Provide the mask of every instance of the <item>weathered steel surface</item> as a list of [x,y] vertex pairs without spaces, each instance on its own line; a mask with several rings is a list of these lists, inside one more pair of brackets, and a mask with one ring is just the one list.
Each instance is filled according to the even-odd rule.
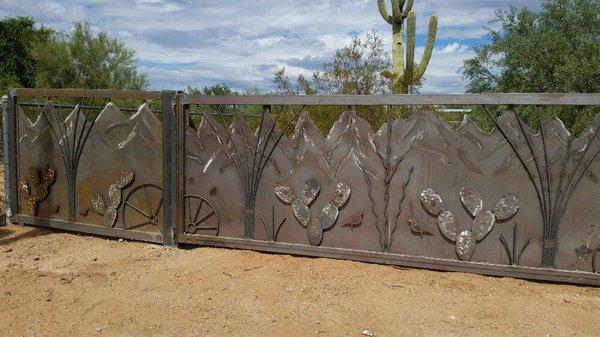
[[[200,196],[210,202],[221,215],[218,236],[222,238],[237,238],[235,246],[269,250],[255,240],[315,246],[308,254],[320,256],[319,248],[335,248],[335,254],[343,254],[344,249],[384,253],[406,257],[426,257],[443,261],[456,260],[460,270],[471,270],[471,263],[539,268],[589,273],[586,283],[598,284],[600,275],[593,274],[595,244],[587,246],[600,214],[593,201],[600,197],[600,191],[593,164],[600,149],[600,139],[595,138],[600,121],[595,121],[581,138],[572,137],[560,122],[553,120],[543,124],[544,133],[554,135],[542,145],[542,135],[518,132],[516,115],[507,111],[498,121],[500,128],[486,134],[467,118],[457,130],[453,130],[434,112],[421,111],[405,120],[398,120],[375,131],[351,109],[342,114],[327,137],[323,137],[306,114],[300,118],[294,135],[289,139],[283,137],[270,156],[262,160],[267,163],[258,189],[254,209],[255,219],[272,219],[272,225],[256,226],[250,237],[242,225],[247,221],[243,197],[246,186],[233,159],[251,164],[262,157],[251,151],[239,156],[233,147],[260,143],[255,133],[238,120],[227,130],[218,126],[211,128],[209,117],[202,119],[195,128],[186,129],[185,193]],[[539,163],[543,186],[560,179],[562,171],[558,167],[570,142],[570,150],[581,154],[568,165],[580,165],[572,180],[580,178],[567,203],[566,191],[553,190],[548,204],[566,203],[564,218],[555,220],[562,226],[554,228],[556,262],[549,266],[542,260],[545,227],[536,190],[510,143],[525,151],[527,138],[531,141],[534,154],[548,157],[548,171]],[[179,241],[229,246],[228,240],[210,239],[200,231],[184,233]],[[337,209],[328,207],[339,183],[348,183],[348,202]],[[503,268],[497,273],[490,267],[479,270],[485,274],[531,277],[523,268]],[[429,189],[436,192],[426,200],[439,200],[432,204],[420,201],[422,192]],[[274,239],[272,229],[279,219],[286,219]],[[530,154],[523,161],[534,167],[534,157]],[[360,224],[355,227],[342,224],[355,222],[358,216]],[[367,255],[376,260],[382,255]]]
[[[316,97],[188,97],[185,93],[162,92],[162,123],[144,103],[130,119],[110,102],[95,119],[81,108],[60,111],[49,103],[41,107],[39,116],[33,124],[19,108],[16,94],[135,98],[142,99],[155,98],[155,93],[19,90],[11,94],[14,124],[5,137],[14,140],[7,177],[14,186],[12,201],[20,222],[54,228],[168,244],[190,243],[337,258],[437,269],[600,285],[600,208],[594,206],[600,195],[598,164],[600,152],[600,117],[579,137],[572,136],[556,118],[543,124],[540,133],[534,134],[509,110],[496,121],[496,129],[485,134],[468,118],[454,131],[435,113],[421,110],[407,119],[398,119],[375,130],[351,108],[342,113],[325,138],[306,113],[300,116],[294,134],[288,138],[276,125],[277,116],[268,104],[305,105],[318,104],[373,105],[449,103],[478,104],[600,104],[600,95],[477,95]],[[242,117],[220,118],[217,106],[203,107],[203,117],[190,120],[189,104],[258,104],[264,107],[257,130],[250,129]],[[42,184],[41,177],[27,172],[41,171],[49,165],[55,166],[55,180],[47,186],[47,197],[36,201],[36,217],[30,216],[21,194],[16,199],[17,178],[27,178],[30,186]],[[6,118],[10,126],[10,107]]]
[[[163,226],[162,159],[162,125],[144,103],[130,119],[110,102],[96,118],[88,117],[83,109],[75,108],[72,112],[62,111],[49,104],[45,105],[34,123],[19,109],[18,116],[18,165],[19,177],[26,177],[30,168],[41,170],[48,165],[54,165],[56,172],[54,183],[49,186],[48,196],[37,204],[37,217],[63,221],[63,227],[68,223],[83,223],[118,230],[133,230],[160,234]],[[21,193],[20,214],[26,214],[25,204]],[[68,113],[68,117],[64,121],[59,115]]]

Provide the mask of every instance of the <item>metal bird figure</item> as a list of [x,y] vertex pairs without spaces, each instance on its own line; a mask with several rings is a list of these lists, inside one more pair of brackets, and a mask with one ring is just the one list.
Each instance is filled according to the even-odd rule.
[[433,229],[428,225],[419,222],[415,219],[410,217],[407,221],[411,231],[412,232],[421,236],[426,235],[433,236],[434,234]]
[[365,214],[364,210],[359,212],[351,216],[345,220],[343,225],[341,226],[344,227],[348,227],[353,231],[355,227],[356,228],[360,227],[364,218]]

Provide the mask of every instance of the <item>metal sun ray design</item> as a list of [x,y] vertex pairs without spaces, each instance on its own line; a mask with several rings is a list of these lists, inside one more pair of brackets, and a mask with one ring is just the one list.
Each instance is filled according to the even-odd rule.
[[185,195],[184,200],[186,205],[185,230],[186,234],[196,234],[198,231],[207,232],[214,236],[218,236],[220,227],[219,216],[214,205],[204,198],[197,195]]

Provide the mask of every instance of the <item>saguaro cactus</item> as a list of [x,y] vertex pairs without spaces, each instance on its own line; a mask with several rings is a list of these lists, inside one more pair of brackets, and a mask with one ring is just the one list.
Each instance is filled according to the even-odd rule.
[[[33,188],[32,190],[24,178],[19,179],[19,189],[28,207],[28,214],[31,216],[36,216],[37,208],[37,203],[45,199],[49,193],[49,186],[54,182],[55,176],[55,168],[53,164],[48,164],[44,171],[41,181],[40,182],[39,173],[36,168],[32,167],[28,168],[28,177]],[[36,192],[32,192],[34,188]]]
[[[427,41],[421,62],[417,66],[414,61],[416,34],[416,18],[415,14],[412,10],[414,4],[414,0],[391,0],[392,10],[392,14],[390,15],[386,5],[385,0],[377,0],[380,13],[386,22],[392,25],[393,36],[392,57],[393,69],[390,71],[385,71],[381,74],[392,81],[392,89],[395,94],[404,94],[408,93],[411,85],[418,82],[423,76],[430,61],[434,46],[437,32],[438,20],[435,15],[430,19],[428,36]],[[405,33],[405,20],[407,25],[406,33],[407,43],[406,50],[404,45]]]

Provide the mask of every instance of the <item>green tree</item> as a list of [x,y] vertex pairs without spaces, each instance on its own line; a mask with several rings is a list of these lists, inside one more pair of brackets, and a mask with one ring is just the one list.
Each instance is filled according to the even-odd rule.
[[137,63],[134,50],[126,47],[123,42],[111,37],[105,32],[94,35],[89,23],[85,22],[74,23],[73,30],[53,35],[47,42],[38,44],[34,49],[33,54],[38,63],[36,81],[37,86],[54,88],[121,89],[139,90],[147,87],[148,83],[145,74],[137,74]]
[[[391,81],[381,74],[391,66],[390,56],[383,46],[383,39],[372,30],[363,37],[354,36],[348,45],[335,51],[332,59],[324,63],[321,70],[314,71],[310,79],[300,74],[294,85],[283,68],[276,73],[273,79],[275,86],[275,94],[298,95],[364,95],[391,94]],[[324,134],[328,133],[334,122],[338,119],[339,114],[347,107],[319,106],[305,108],[309,113],[314,123]],[[368,120],[375,129],[383,123],[388,121],[388,111],[392,119],[408,113],[403,109],[391,109],[387,110],[381,107],[360,107],[356,109],[358,115]],[[282,125],[287,126],[286,130],[294,130],[289,125],[295,125],[298,111],[301,107],[291,107],[279,119]]]
[[43,27],[36,27],[35,21],[27,17],[16,17],[14,18],[6,18],[0,21],[0,90],[3,95],[8,87],[34,87],[37,68],[37,63],[32,54],[32,50],[37,43],[47,41],[53,31]]
[[205,86],[202,88],[188,86],[186,92],[191,95],[239,95],[239,93],[231,89],[231,87],[225,84],[218,84],[211,86]]
[[298,77],[295,88],[285,73],[285,68],[278,71],[273,80],[276,86],[275,92],[281,94],[300,94],[351,95],[390,94],[390,80],[380,75],[383,71],[388,69],[391,65],[389,53],[383,48],[383,39],[372,30],[363,37],[354,36],[348,45],[335,51],[332,60],[324,63],[321,70],[313,71],[311,81],[302,75]]
[[[600,92],[600,0],[549,0],[543,2],[541,12],[534,12],[526,8],[518,9],[513,7],[508,10],[497,12],[496,18],[490,23],[500,28],[488,28],[490,42],[477,48],[475,57],[466,61],[462,70],[463,77],[468,81],[467,91],[476,93],[487,92],[554,92],[567,93],[572,92],[589,93]],[[525,121],[533,127],[537,127],[541,121],[555,115],[561,118],[569,128],[576,132],[582,131],[598,110],[591,108],[586,109],[562,108],[555,107],[540,109],[528,107],[520,111]],[[474,118],[489,127],[489,122],[478,109],[473,112]]]

